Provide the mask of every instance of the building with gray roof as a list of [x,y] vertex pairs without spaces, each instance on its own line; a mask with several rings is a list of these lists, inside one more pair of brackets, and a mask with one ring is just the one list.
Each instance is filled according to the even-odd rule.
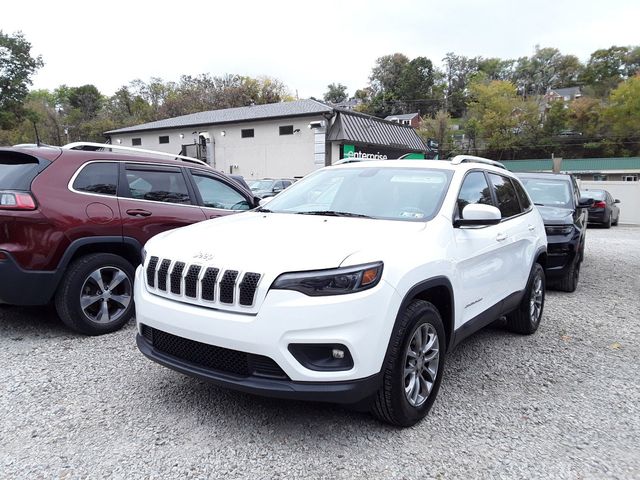
[[190,155],[203,159],[220,171],[242,175],[248,179],[268,177],[284,177],[303,176],[318,168],[348,157],[394,158],[406,155],[415,158],[424,158],[434,155],[410,126],[335,107],[313,99],[200,112],[108,131],[104,133],[112,143]]

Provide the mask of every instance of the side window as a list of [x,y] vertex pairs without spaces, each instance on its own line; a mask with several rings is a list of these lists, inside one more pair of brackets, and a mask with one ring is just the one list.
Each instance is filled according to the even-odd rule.
[[286,188],[290,186],[291,185],[291,181],[289,181],[285,180],[284,182],[283,180],[283,188]]
[[192,171],[193,177],[197,188],[203,201],[203,205],[206,207],[230,210],[249,210],[251,207],[245,197],[231,187],[220,181],[214,178],[196,173]]
[[468,174],[464,179],[458,198],[457,203],[459,216],[462,218],[462,212],[465,206],[469,204],[483,204],[492,205],[492,200],[490,190],[483,172],[476,171]]
[[498,207],[501,212],[503,218],[508,218],[519,214],[521,211],[516,192],[509,178],[497,174],[489,173],[488,175],[492,184],[498,203]]
[[115,196],[117,191],[118,175],[118,164],[111,162],[98,162],[85,165],[76,178],[72,187],[77,191]]
[[523,211],[528,211],[531,206],[531,202],[522,185],[519,180],[511,179],[514,186]]
[[131,198],[161,202],[184,204],[192,204],[184,177],[180,169],[174,168],[151,169],[142,167],[135,167],[127,166],[126,174],[126,178]]

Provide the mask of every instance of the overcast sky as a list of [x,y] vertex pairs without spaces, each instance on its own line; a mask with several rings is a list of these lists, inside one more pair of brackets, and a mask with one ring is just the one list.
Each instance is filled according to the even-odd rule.
[[42,55],[45,65],[34,78],[34,88],[52,89],[62,84],[75,86],[94,83],[103,94],[112,94],[117,88],[137,78],[147,80],[153,76],[175,81],[182,75],[233,73],[252,76],[267,75],[278,78],[286,84],[293,95],[322,97],[328,83],[339,82],[347,86],[350,94],[366,85],[376,57],[400,51],[409,57],[426,56],[438,66],[447,52],[471,56],[514,58],[532,54],[536,45],[559,48],[563,54],[575,54],[584,62],[594,50],[612,45],[640,45],[640,0],[538,0],[530,3],[513,0],[367,1],[363,0],[285,1],[269,0],[219,1],[127,1],[92,2],[90,1],[4,1],[0,10],[0,29],[6,32],[21,30],[32,44],[32,52]]

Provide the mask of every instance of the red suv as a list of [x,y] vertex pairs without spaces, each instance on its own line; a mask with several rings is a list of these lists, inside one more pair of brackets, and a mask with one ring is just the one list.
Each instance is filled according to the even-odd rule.
[[[64,147],[0,148],[0,303],[19,305],[42,305],[54,300],[58,314],[65,324],[78,332],[94,335],[112,332],[126,323],[134,314],[132,289],[135,267],[141,262],[143,246],[149,238],[166,230],[256,207],[258,200],[246,189],[227,176],[196,160],[167,158],[168,154],[128,151],[133,149],[106,145],[105,148],[122,149],[124,153],[96,150],[96,144]],[[89,151],[71,148],[94,148]]]

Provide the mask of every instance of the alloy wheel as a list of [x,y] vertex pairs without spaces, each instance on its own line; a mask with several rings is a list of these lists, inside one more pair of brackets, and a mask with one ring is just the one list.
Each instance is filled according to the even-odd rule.
[[427,399],[434,385],[437,375],[440,356],[438,335],[434,327],[431,324],[425,323],[419,326],[415,331],[408,345],[405,353],[404,372],[404,387],[406,399],[412,407],[420,407]]
[[97,269],[88,276],[83,284],[80,295],[80,305],[84,313],[91,321],[103,324],[118,320],[126,311],[132,300],[132,285],[128,276],[120,268],[108,266]]
[[534,280],[531,290],[530,301],[530,318],[533,324],[539,323],[543,305],[544,293],[542,277],[539,275],[537,275]]

